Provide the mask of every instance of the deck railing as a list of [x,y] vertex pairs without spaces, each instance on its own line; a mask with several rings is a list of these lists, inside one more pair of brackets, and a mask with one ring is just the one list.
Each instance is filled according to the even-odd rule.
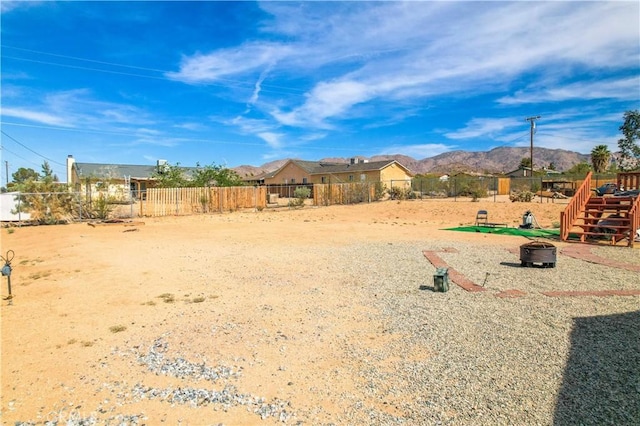
[[564,242],[568,239],[570,231],[576,219],[583,210],[588,201],[591,196],[591,184],[590,186],[592,172],[589,172],[565,209],[561,214],[560,222],[560,230],[561,238]]
[[637,196],[631,209],[629,212],[630,227],[629,242],[628,246],[633,248],[637,231],[640,229],[640,196]]
[[617,185],[619,189],[628,190],[636,190],[640,189],[640,172],[625,172],[623,173],[618,173],[617,178]]

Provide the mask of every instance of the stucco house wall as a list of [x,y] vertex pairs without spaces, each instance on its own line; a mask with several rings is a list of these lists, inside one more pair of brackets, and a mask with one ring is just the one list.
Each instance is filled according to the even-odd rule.
[[412,177],[411,173],[405,168],[398,163],[391,163],[389,166],[381,170],[380,177],[381,182],[389,182],[389,186],[405,186],[410,185],[410,181]]
[[297,184],[310,183],[311,181],[309,172],[301,167],[296,163],[292,161],[289,161],[272,176],[266,177],[263,182],[268,185],[271,184]]

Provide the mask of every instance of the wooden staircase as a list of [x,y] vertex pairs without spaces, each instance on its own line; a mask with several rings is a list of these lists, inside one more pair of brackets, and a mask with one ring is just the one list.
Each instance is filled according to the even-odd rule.
[[[592,242],[606,240],[615,245],[626,240],[629,247],[633,247],[636,232],[640,227],[640,196],[616,196],[612,195],[600,196],[594,195],[591,189],[591,172],[590,172],[561,216],[561,239],[565,241],[576,238],[581,242]],[[640,178],[640,173],[620,173],[618,177],[619,188],[621,181],[636,187],[623,186],[627,189],[637,189]],[[633,179],[629,180],[630,174]]]

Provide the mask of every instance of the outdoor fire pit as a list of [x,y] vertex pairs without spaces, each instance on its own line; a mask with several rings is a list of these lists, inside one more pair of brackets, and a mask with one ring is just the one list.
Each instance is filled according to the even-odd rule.
[[540,266],[547,268],[547,267],[554,268],[556,264],[556,247],[549,243],[536,241],[520,246],[520,254],[521,266],[526,267],[532,267],[536,264],[540,264]]

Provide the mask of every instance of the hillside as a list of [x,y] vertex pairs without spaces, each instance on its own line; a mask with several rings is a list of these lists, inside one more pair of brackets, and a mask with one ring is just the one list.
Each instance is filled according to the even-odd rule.
[[[372,161],[377,161],[389,159],[394,159],[417,174],[432,173],[470,172],[489,173],[500,173],[507,172],[517,169],[523,158],[529,158],[530,152],[529,148],[523,147],[499,147],[485,152],[463,151],[454,151],[418,160],[401,154],[380,156],[373,156],[367,160]],[[536,168],[547,167],[552,163],[558,171],[565,171],[582,162],[590,162],[590,156],[571,151],[558,149],[535,148],[533,161]],[[233,169],[242,176],[253,176],[276,170],[288,160],[283,159],[267,163],[259,167],[244,165]],[[337,162],[348,162],[349,158],[323,158],[318,161]]]

